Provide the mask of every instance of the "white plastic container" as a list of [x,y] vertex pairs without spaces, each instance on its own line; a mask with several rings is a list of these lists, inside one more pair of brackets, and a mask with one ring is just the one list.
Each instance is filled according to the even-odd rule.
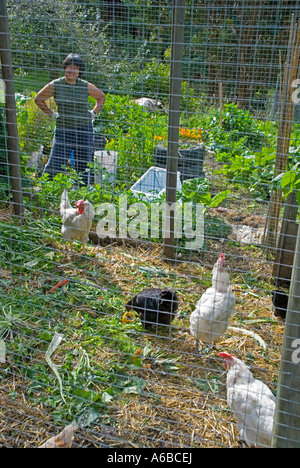
[[[106,170],[106,176],[111,184],[114,184],[116,180],[117,164],[117,156],[118,156],[117,152],[113,151],[100,150],[94,152],[94,157],[98,162],[102,168]],[[100,174],[95,173],[95,181],[94,179],[95,184],[102,185],[102,179],[103,175],[100,170]]]
[[[148,200],[154,199],[155,197],[160,195],[165,192],[166,188],[166,169],[152,166],[147,171],[130,189],[133,193],[141,195],[143,199],[144,198]],[[181,192],[182,186],[180,178],[180,172],[177,172],[177,191]]]

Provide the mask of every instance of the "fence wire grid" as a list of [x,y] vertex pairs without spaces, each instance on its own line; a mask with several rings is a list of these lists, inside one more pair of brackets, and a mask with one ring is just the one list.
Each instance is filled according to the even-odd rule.
[[[299,365],[300,356],[300,250],[298,229],[300,196],[299,59],[300,36],[299,1],[168,0],[60,0],[1,0],[0,173],[0,447],[36,448],[44,445],[84,448],[176,448],[299,447],[300,433]],[[69,54],[79,54],[86,69],[73,59],[64,69],[63,62]],[[95,210],[88,213],[78,200],[88,201]],[[233,381],[227,376],[241,365]]]

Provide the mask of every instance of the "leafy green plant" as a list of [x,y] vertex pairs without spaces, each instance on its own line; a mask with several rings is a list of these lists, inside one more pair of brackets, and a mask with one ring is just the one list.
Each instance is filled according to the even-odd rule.
[[175,372],[179,371],[182,366],[177,362],[181,360],[181,356],[171,356],[162,350],[158,349],[153,349],[148,340],[143,348],[138,348],[134,354],[132,359],[133,363],[133,366],[140,367],[146,366],[151,366],[151,368],[161,368],[165,371],[171,372]]
[[131,185],[136,180],[153,164],[154,149],[157,142],[155,137],[163,133],[167,127],[167,116],[163,113],[149,113],[127,96],[114,96],[108,94],[105,105],[100,115],[95,122],[95,128],[101,129],[102,133],[108,140],[105,150],[118,152],[118,163],[117,180]]
[[278,188],[278,184],[283,190],[283,193],[286,198],[294,189],[296,192],[296,197],[300,206],[300,170],[299,172],[300,161],[298,161],[290,170],[280,174],[272,180]]
[[225,199],[230,195],[231,191],[229,190],[223,191],[219,193],[212,198],[210,191],[210,183],[207,179],[203,178],[197,178],[184,181],[182,188],[182,195],[183,193],[182,201],[191,201],[194,203],[202,203],[205,207],[205,209],[210,208],[216,207]]
[[[31,93],[29,97],[17,94],[16,98],[17,114],[17,118],[20,150],[28,157],[30,156],[33,151],[39,150],[41,144],[43,145],[45,154],[49,154],[52,142],[54,131],[54,125],[46,114],[39,110],[34,101],[35,93]],[[54,102],[52,99],[49,105],[54,109],[56,107]]]
[[[165,63],[153,57],[144,65],[142,71],[135,71],[131,72],[127,88],[129,93],[140,96],[142,94],[155,99],[158,95],[160,100],[167,101],[169,97],[170,75],[170,51],[168,50],[165,54]],[[187,81],[183,80],[181,88],[181,106],[183,110],[188,108],[191,111],[197,107],[198,103],[194,98],[195,94],[195,90],[190,85]]]
[[255,120],[249,112],[239,108],[236,104],[231,103],[229,104],[225,104],[222,116],[222,133],[225,132],[230,133],[230,139],[233,141],[238,141],[244,139],[245,146],[252,147],[253,149],[257,149],[261,147],[265,136],[258,126]]
[[8,308],[8,311],[6,307],[1,307],[2,311],[0,314],[0,338],[8,338],[12,340],[14,335],[20,326],[24,326],[24,322],[22,319],[22,314],[18,313],[14,313],[11,304]]
[[[251,150],[247,150],[240,154],[234,154],[230,160],[225,163],[221,169],[215,172],[216,173],[224,174],[229,181],[240,186],[245,186],[255,196],[263,198],[267,198],[272,190],[272,181],[274,170],[274,166],[276,154],[273,148],[268,148],[264,147],[260,152],[252,152]],[[222,160],[222,153],[218,156],[218,160]],[[228,158],[227,153],[225,158]]]

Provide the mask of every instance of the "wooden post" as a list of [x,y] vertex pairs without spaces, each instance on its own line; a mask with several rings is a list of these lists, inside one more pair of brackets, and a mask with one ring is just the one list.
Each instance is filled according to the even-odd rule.
[[175,206],[176,198],[177,175],[178,165],[179,133],[181,93],[182,67],[182,62],[184,34],[185,0],[173,0],[172,40],[171,55],[170,87],[169,96],[169,111],[168,134],[168,150],[166,168],[167,173],[166,180],[166,213],[165,220],[166,224],[170,228],[164,234],[164,257],[168,260],[174,259],[175,219],[175,215],[174,211],[170,210],[170,206]]
[[219,123],[220,127],[222,127],[222,123],[223,107],[223,91],[222,82],[220,82],[219,85],[219,114],[220,112]]
[[298,229],[297,219],[298,211],[298,203],[295,189],[287,197],[285,204],[280,235],[279,236],[273,267],[272,275],[275,281],[275,289],[280,285],[290,281],[291,277],[292,267],[294,259],[295,247]]
[[[287,55],[284,70],[284,74],[280,91],[280,102],[279,125],[277,140],[277,145],[274,177],[285,171],[289,154],[290,139],[293,125],[294,105],[292,98],[293,91],[292,83],[298,77],[300,44],[300,28],[294,22],[294,15],[292,17]],[[282,203],[282,194],[281,190],[277,190],[272,193],[267,216],[265,232],[265,243],[268,248],[274,248],[276,244],[279,218],[280,211]]]
[[300,448],[300,226],[299,224],[294,260],[285,325],[285,330],[283,342],[277,392],[275,419],[274,430],[272,441],[272,446],[276,448]]
[[0,0],[0,53],[5,90],[6,122],[8,138],[8,149],[12,195],[15,215],[22,216],[23,212],[23,205],[22,184],[20,160],[17,122],[14,83],[10,43],[8,23],[6,3],[6,0]]

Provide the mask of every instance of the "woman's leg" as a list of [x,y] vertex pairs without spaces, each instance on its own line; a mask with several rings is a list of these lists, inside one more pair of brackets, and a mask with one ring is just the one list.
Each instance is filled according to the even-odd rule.
[[63,166],[66,166],[71,156],[72,149],[72,143],[69,136],[68,132],[63,129],[59,128],[55,130],[55,133],[53,143],[49,159],[44,169],[43,173],[48,173],[52,179],[58,173],[64,172]]
[[75,168],[77,172],[81,174],[83,181],[85,185],[89,185],[90,181],[90,171],[87,165],[89,163],[92,161],[94,150],[94,132],[92,124],[91,126],[85,128],[81,128],[76,130],[76,149],[74,153]]

